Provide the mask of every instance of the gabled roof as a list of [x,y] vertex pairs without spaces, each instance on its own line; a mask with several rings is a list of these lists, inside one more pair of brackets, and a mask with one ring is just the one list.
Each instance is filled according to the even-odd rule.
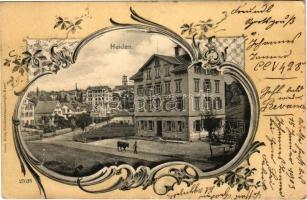
[[29,103],[35,104],[35,100],[33,98],[27,97],[26,100],[28,100]]
[[[158,54],[153,54],[138,71],[137,73],[133,75],[130,79],[133,80],[138,80],[143,78],[143,74],[142,73],[153,59],[158,58],[163,60],[171,64],[175,65],[175,68],[180,67],[177,69],[181,69],[178,71],[186,70],[189,65],[190,65],[191,61],[189,55],[187,54],[175,57],[171,56],[160,55]],[[173,70],[172,72],[177,72]]]
[[183,63],[179,62],[181,61],[176,58],[178,57],[167,56],[163,55],[155,54],[155,56],[172,64],[178,65]]
[[130,77],[130,80],[138,80],[143,78],[143,73],[140,71],[137,72],[137,73]]
[[105,85],[100,85],[102,86],[90,86],[86,89],[89,90],[100,90],[105,89],[110,90],[110,87]]
[[114,89],[115,90],[124,90],[133,89],[134,86],[132,85],[117,85],[119,86],[115,86]]
[[59,103],[59,101],[38,101],[38,102],[35,108],[35,114],[52,114],[54,111],[56,107]]

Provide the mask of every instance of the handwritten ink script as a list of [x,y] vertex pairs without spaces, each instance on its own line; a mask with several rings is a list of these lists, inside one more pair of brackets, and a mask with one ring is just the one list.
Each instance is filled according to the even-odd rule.
[[[219,28],[224,29],[223,25],[232,19],[236,19],[236,25],[241,31],[245,40],[245,69],[249,72],[252,79],[256,82],[259,98],[261,118],[261,129],[262,133],[256,133],[262,136],[261,139],[266,145],[265,149],[261,154],[261,158],[251,164],[258,167],[262,181],[262,187],[263,191],[272,191],[280,197],[288,197],[289,191],[295,191],[306,184],[306,158],[305,148],[306,144],[305,127],[305,112],[306,108],[305,97],[305,83],[304,76],[306,66],[304,48],[304,27],[303,25],[304,21],[298,13],[293,10],[289,9],[285,12],[278,3],[271,2],[261,3],[249,3],[245,2],[235,6],[231,9],[222,12],[226,17],[222,22],[218,24]],[[173,198],[184,195],[187,193],[197,193],[199,197],[206,198],[237,198],[229,195],[233,188],[227,188],[222,192],[216,192],[216,188],[198,188],[194,185],[197,190],[182,190],[178,193],[169,196],[169,198]],[[259,197],[256,192],[245,198]]]
[[290,118],[285,116],[281,117],[274,116],[269,118],[270,132],[266,134],[266,143],[270,144],[270,154],[262,154],[262,180],[265,188],[269,188],[273,190],[278,189],[280,197],[285,197],[285,188],[295,189],[298,183],[302,184],[306,184],[305,179],[306,170],[305,172],[306,164],[305,159],[306,155],[305,150],[305,122],[303,118],[291,116]]
[[[287,192],[294,191],[299,186],[306,184],[306,158],[305,148],[306,144],[305,137],[305,111],[306,107],[305,100],[304,70],[306,66],[305,58],[302,53],[303,45],[301,49],[297,48],[300,43],[304,43],[303,37],[304,33],[298,26],[298,14],[290,10],[286,12],[280,12],[276,3],[265,3],[261,5],[256,5],[244,3],[231,10],[231,16],[244,17],[240,24],[243,28],[245,42],[246,58],[250,64],[247,69],[253,71],[253,77],[262,83],[258,88],[260,104],[260,111],[262,115],[262,123],[268,125],[269,131],[265,132],[265,137],[263,138],[269,153],[263,153],[261,157],[261,177],[263,185],[263,190],[276,191],[280,197],[287,197]],[[278,18],[274,13],[279,12]]]
[[193,195],[198,199],[247,199],[245,200],[252,199],[260,199],[261,195],[260,191],[256,191],[252,189],[248,191],[243,191],[239,193],[235,194],[231,191],[231,187],[227,187],[226,190],[222,191],[223,192],[217,191],[217,190],[216,186],[204,187],[199,184],[200,183],[196,183],[194,184],[188,188],[183,188],[178,191],[180,192],[174,192],[167,195],[168,198],[172,199],[188,197],[189,195]]

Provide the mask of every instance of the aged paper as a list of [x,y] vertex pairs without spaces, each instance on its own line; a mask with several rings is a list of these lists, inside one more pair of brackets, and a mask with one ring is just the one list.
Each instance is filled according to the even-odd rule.
[[118,199],[135,198],[180,199],[194,198],[217,199],[304,199],[306,194],[305,63],[305,5],[303,1],[242,1],[217,1],[197,2],[10,2],[1,4],[1,72],[2,194],[4,198],[114,198]]

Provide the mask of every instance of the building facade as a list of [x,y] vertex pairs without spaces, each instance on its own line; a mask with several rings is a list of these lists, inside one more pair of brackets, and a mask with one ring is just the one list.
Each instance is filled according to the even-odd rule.
[[191,62],[189,56],[185,53],[183,49],[178,46],[175,49],[175,56],[167,56],[154,54],[149,59],[138,71],[135,75],[130,78],[134,81],[135,126],[138,136],[156,136],[168,139],[173,139],[193,141],[201,138],[204,133],[204,126],[203,119],[210,116],[220,119],[220,123],[224,124],[225,118],[225,88],[224,80],[220,73],[215,70],[205,70],[199,65],[190,66]]
[[110,103],[112,100],[112,93],[110,87],[106,86],[89,86],[84,93],[83,100],[83,102],[91,106],[91,116],[99,118],[100,117],[106,117],[110,112]]
[[34,112],[35,104],[27,98],[25,98],[21,106],[21,115],[20,117],[21,125],[25,126],[30,125],[35,125]]
[[45,126],[47,125],[52,126],[56,125],[54,123],[54,119],[55,115],[56,115],[64,117],[63,112],[62,106],[59,101],[38,101],[38,102],[35,108],[34,116],[35,120],[35,124],[39,126]]

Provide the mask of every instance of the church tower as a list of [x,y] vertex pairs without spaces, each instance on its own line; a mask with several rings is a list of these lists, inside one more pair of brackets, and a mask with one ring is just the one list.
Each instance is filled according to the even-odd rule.
[[122,78],[122,84],[123,86],[127,86],[128,84],[128,80],[126,75],[123,75]]

